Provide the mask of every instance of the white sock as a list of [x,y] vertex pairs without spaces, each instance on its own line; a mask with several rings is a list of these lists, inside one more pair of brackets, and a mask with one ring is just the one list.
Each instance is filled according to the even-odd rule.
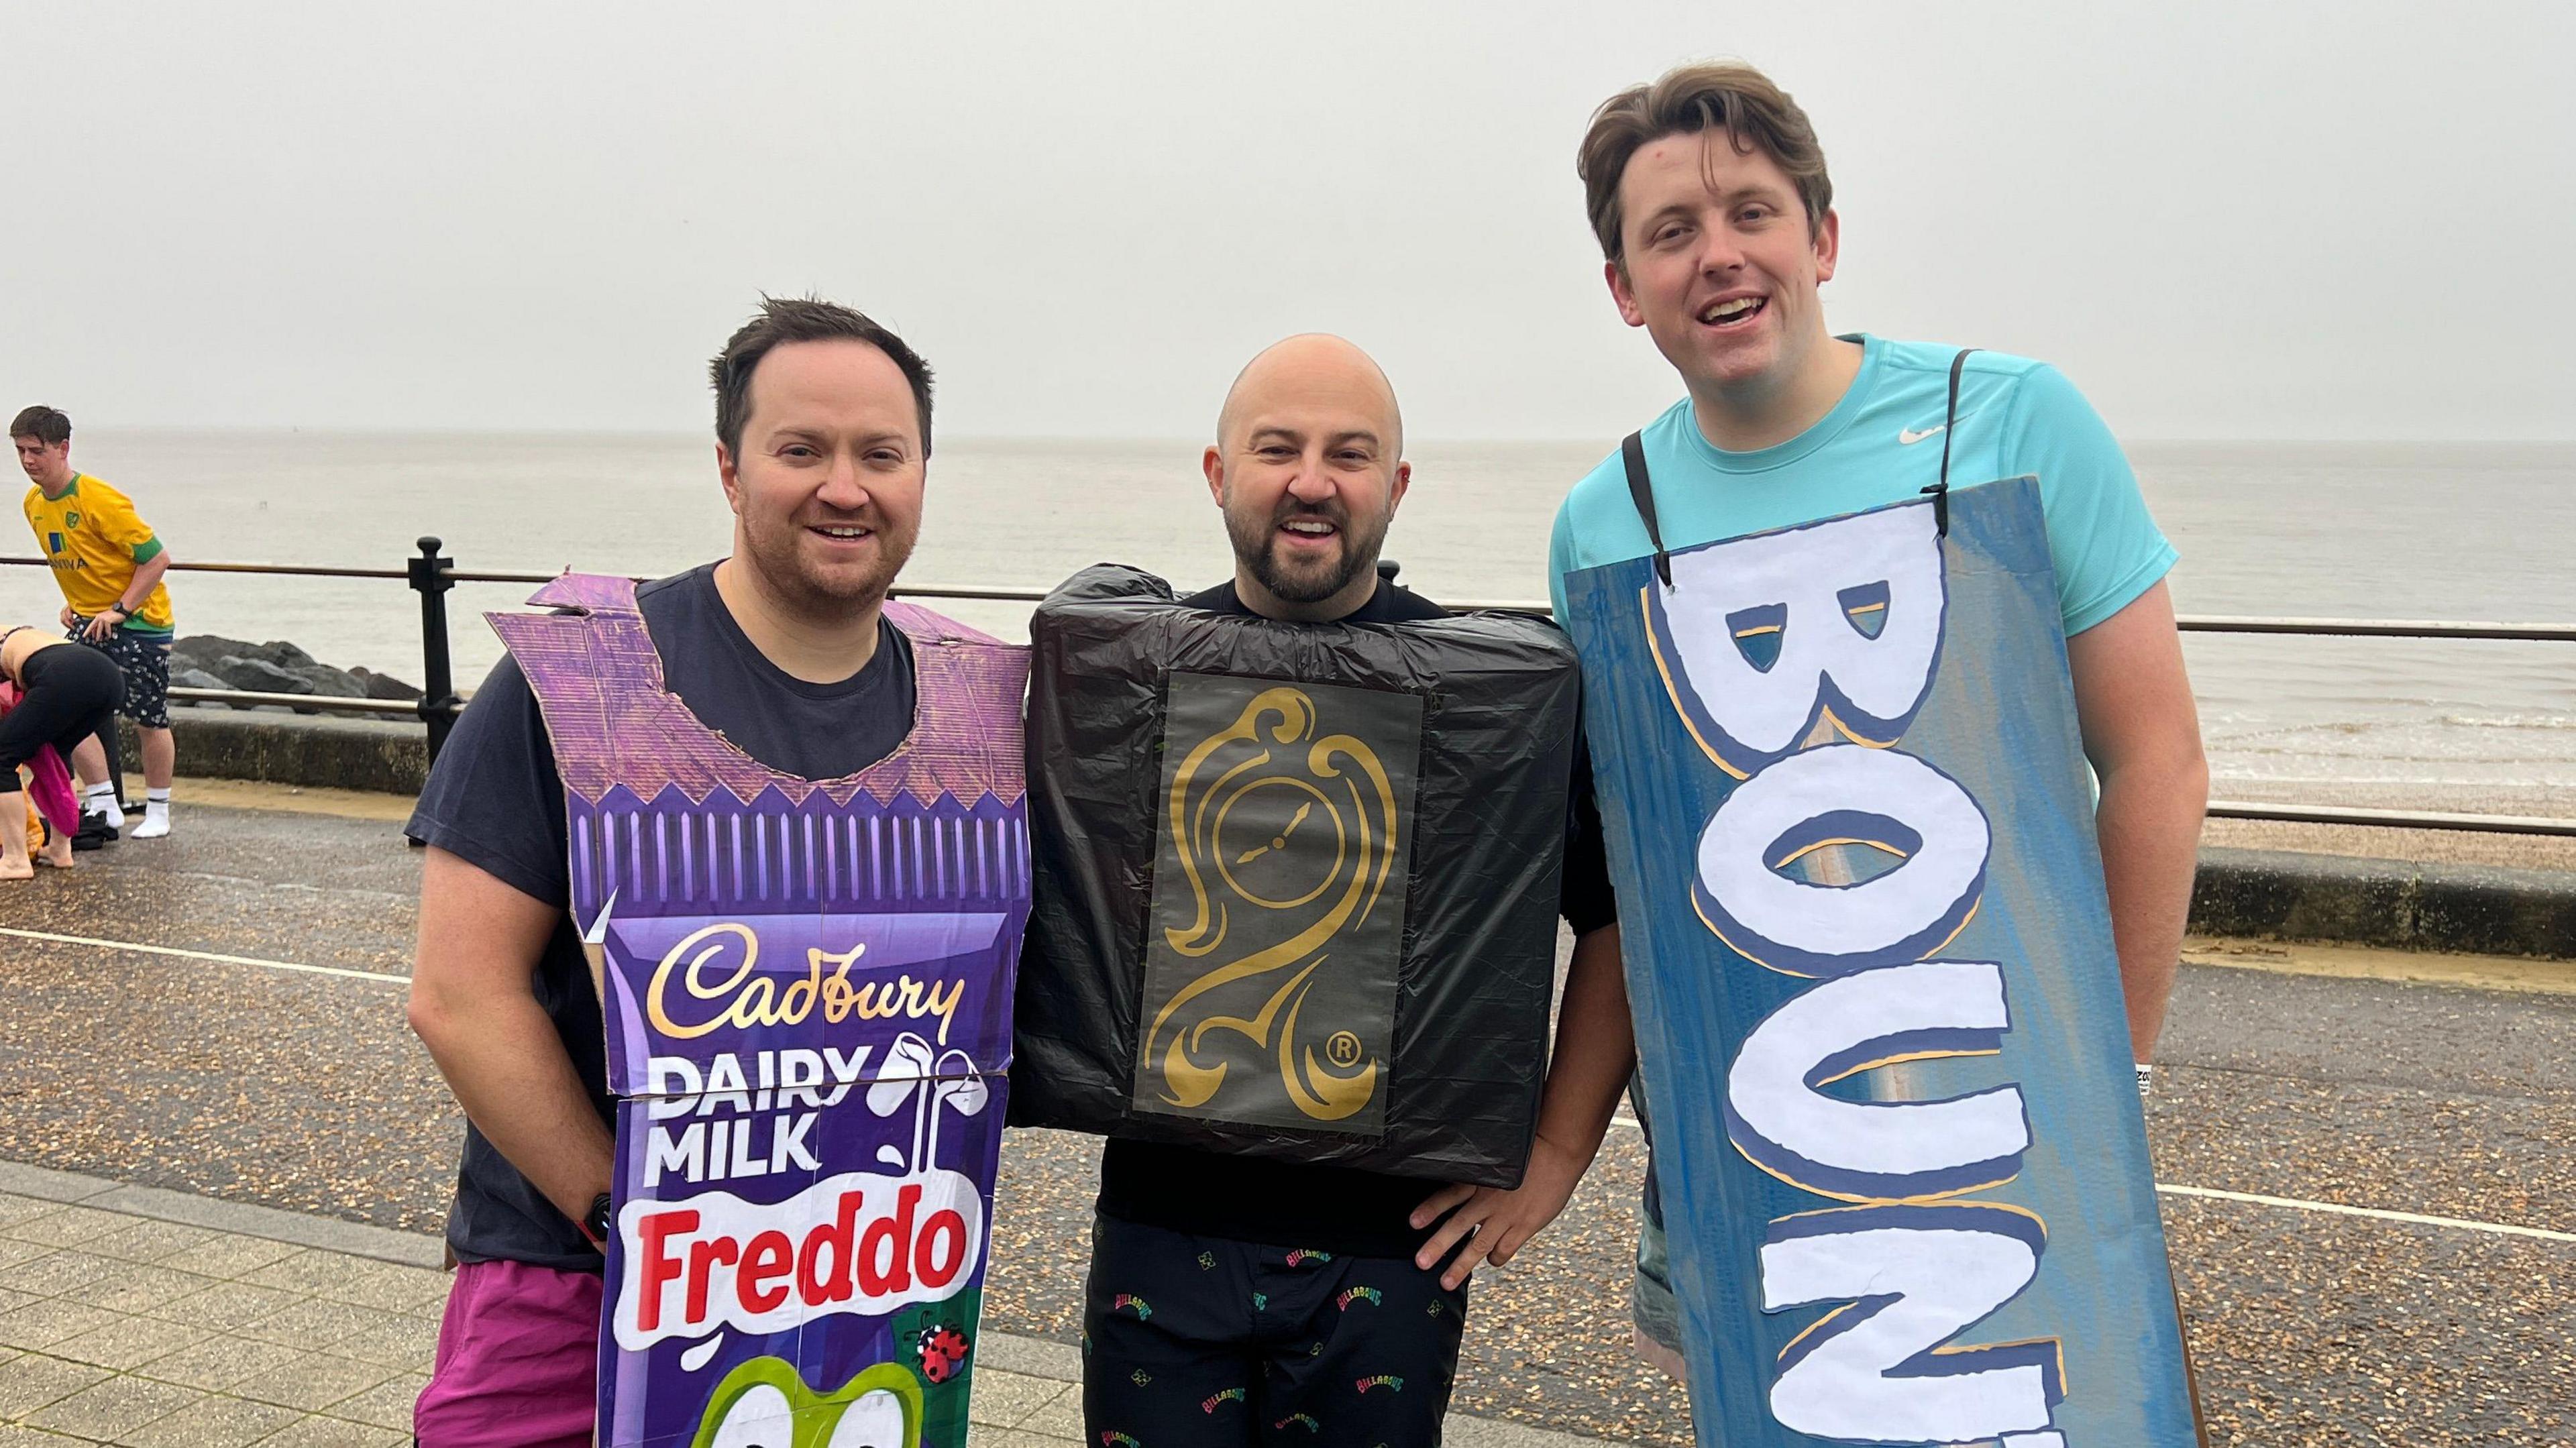
[[111,828],[122,829],[126,821],[125,815],[116,798],[114,783],[101,782],[85,788],[83,798],[83,811],[104,814]]
[[132,831],[132,838],[145,839],[165,837],[170,831],[170,792],[167,788],[147,789],[143,822]]

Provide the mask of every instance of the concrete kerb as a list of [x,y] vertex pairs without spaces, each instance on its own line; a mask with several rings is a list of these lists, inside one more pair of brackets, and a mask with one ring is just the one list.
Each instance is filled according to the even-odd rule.
[[[440,1238],[160,1188],[146,1187],[0,1160],[0,1193],[214,1230],[417,1268],[438,1269],[444,1259]],[[989,1330],[976,1343],[980,1360],[997,1371],[1068,1384],[1081,1381],[1080,1354],[1072,1344]],[[1444,1428],[1444,1441],[1456,1448],[1633,1448],[1621,1442],[1585,1437],[1503,1421],[1452,1414]]]
[[2291,852],[2212,847],[2202,849],[2190,927],[2199,934],[2322,941],[2406,950],[2576,960],[2576,876],[2563,872],[2344,857]]
[[439,1269],[443,1264],[443,1246],[439,1238],[160,1188],[144,1187],[15,1163],[0,1162],[0,1192],[213,1230],[418,1268]]

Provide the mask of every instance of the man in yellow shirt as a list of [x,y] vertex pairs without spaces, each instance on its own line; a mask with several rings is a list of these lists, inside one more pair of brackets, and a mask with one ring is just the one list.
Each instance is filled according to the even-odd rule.
[[[125,495],[103,482],[72,470],[69,460],[71,421],[63,412],[40,404],[17,413],[9,428],[20,464],[34,485],[25,496],[24,511],[67,602],[60,618],[69,638],[98,649],[117,661],[127,684],[121,711],[137,725],[147,792],[144,821],[132,831],[132,838],[157,838],[170,833],[169,801],[175,754],[165,699],[175,616],[162,577],[171,563],[168,552]],[[83,809],[106,814],[111,830],[125,823],[105,741],[93,740],[77,750],[72,764],[83,785]]]

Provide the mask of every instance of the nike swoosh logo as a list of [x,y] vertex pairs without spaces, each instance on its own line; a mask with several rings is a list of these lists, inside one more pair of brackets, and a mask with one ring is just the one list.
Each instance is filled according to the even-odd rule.
[[1899,436],[1900,445],[1910,445],[1923,441],[1944,431],[1948,425],[1944,424],[1920,431],[1909,428],[1901,428]]

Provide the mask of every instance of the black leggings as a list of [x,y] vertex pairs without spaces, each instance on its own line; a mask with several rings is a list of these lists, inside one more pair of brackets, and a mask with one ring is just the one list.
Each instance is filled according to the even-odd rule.
[[114,711],[124,698],[124,680],[118,664],[104,653],[75,645],[59,645],[35,649],[19,668],[20,702],[0,719],[0,789],[17,790],[17,767],[31,760],[42,745],[52,744],[68,764],[73,748],[100,730],[114,727]]

